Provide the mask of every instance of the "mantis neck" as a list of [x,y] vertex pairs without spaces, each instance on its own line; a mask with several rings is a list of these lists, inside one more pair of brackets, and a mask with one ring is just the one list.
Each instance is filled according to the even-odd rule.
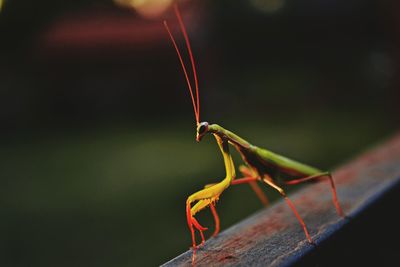
[[222,139],[228,140],[231,143],[237,146],[239,146],[243,148],[250,148],[251,144],[242,138],[230,131],[224,128],[217,124],[212,124],[210,125],[209,126],[209,131],[214,134],[218,136]]

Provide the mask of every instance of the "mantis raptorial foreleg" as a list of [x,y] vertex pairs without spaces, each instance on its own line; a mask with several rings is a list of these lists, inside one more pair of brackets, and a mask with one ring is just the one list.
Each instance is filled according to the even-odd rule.
[[[194,229],[195,227],[199,232],[201,236],[202,242],[203,244],[205,240],[203,232],[208,229],[202,226],[198,222],[194,217],[196,213],[210,205],[214,200],[214,202],[218,200],[220,193],[213,190],[213,187],[220,185],[218,184],[215,185],[210,187],[206,189],[201,190],[191,195],[187,200],[186,204],[186,208],[187,222],[192,235],[192,242],[193,248],[196,248],[196,243]],[[191,203],[196,201],[198,202],[191,208]]]
[[292,202],[287,196],[283,189],[274,183],[271,178],[267,175],[265,175],[265,177],[263,179],[264,182],[275,189],[283,196],[286,201],[288,205],[292,210],[300,223],[302,226],[304,231],[307,238],[310,243],[314,243],[311,238],[308,231],[306,226],[303,220],[299,214],[297,210]]
[[[229,186],[234,178],[235,174],[235,170],[233,161],[231,156],[229,150],[228,142],[216,135],[215,137],[216,139],[224,159],[224,161],[226,172],[226,176],[221,182],[214,184],[206,186],[206,188],[195,193],[188,197],[186,204],[187,222],[192,235],[192,240],[193,248],[196,248],[196,243],[194,229],[195,228],[199,231],[202,239],[202,243],[204,242],[204,238],[203,231],[207,229],[199,224],[194,217],[195,214],[201,210],[211,205],[211,209],[213,213],[216,224],[216,230],[215,235],[219,230],[219,219],[215,209],[214,204],[219,198],[220,194]],[[191,204],[197,200],[197,202],[192,208]]]
[[337,212],[341,217],[345,216],[338,201],[337,196],[335,184],[333,180],[332,176],[330,172],[325,172],[321,173],[302,178],[288,181],[284,183],[288,185],[293,185],[305,182],[312,180],[317,180],[323,178],[328,178],[330,182],[332,193],[333,198],[333,202],[336,208]]
[[[268,198],[262,190],[258,185],[257,182],[259,178],[257,174],[249,168],[243,165],[242,164],[239,168],[243,175],[248,175],[241,178],[234,179],[231,181],[231,185],[236,185],[245,183],[249,183],[251,187],[259,198],[262,203],[266,206],[269,204]],[[210,206],[211,211],[214,219],[215,225],[215,229],[212,235],[215,236],[219,233],[220,229],[220,222],[219,217],[217,211],[215,207],[215,201],[211,201],[208,199],[202,199],[197,202],[191,209],[191,213],[193,217],[198,211]],[[213,183],[204,186],[204,190],[217,184]],[[232,167],[233,169],[233,164]]]
[[[220,220],[217,212],[215,206],[215,202],[210,202],[212,203],[209,203],[211,209],[215,224],[215,228],[213,233],[212,236],[216,236],[219,233],[220,229]],[[210,187],[216,184],[214,182],[213,184],[209,184],[204,187],[205,189]]]

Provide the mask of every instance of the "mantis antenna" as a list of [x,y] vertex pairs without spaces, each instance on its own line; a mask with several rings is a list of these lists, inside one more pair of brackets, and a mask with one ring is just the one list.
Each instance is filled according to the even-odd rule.
[[188,87],[190,94],[195,115],[196,120],[196,124],[199,124],[200,120],[200,106],[199,93],[197,73],[190,43],[185,26],[184,25],[180,12],[176,3],[174,6],[174,10],[180,26],[182,32],[186,43],[188,53],[190,58],[195,85],[195,95],[193,92],[193,88],[189,78],[187,69],[184,62],[180,51],[178,47],[174,37],[166,21],[164,19],[164,25],[167,31],[176,51],[183,70]]

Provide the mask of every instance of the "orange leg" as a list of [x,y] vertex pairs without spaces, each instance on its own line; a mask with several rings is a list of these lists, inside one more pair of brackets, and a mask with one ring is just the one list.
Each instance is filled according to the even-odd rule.
[[200,225],[198,221],[192,216],[191,215],[191,209],[190,202],[187,202],[186,208],[187,222],[191,233],[192,239],[192,246],[195,250],[197,246],[196,243],[196,241],[194,229],[195,228],[199,231],[202,241],[201,245],[202,244],[205,242],[203,231],[207,230],[207,228]]
[[262,180],[266,183],[275,189],[283,196],[287,203],[290,208],[291,208],[302,227],[307,238],[309,242],[313,244],[314,243],[310,236],[308,231],[306,225],[301,217],[298,212],[294,205],[291,201],[287,196],[283,189],[276,185],[270,178],[270,177],[267,176]]
[[241,177],[243,178],[234,179],[231,183],[232,185],[236,185],[240,184],[253,182],[258,180],[258,178],[254,177]]
[[[257,182],[259,179],[259,177],[257,173],[251,169],[243,165],[242,164],[239,168],[242,173],[245,177],[233,180],[231,184],[239,184],[247,182],[265,207],[269,205],[269,201],[266,195],[259,186]],[[244,179],[243,181],[241,180]]]
[[215,203],[211,203],[210,206],[210,208],[212,212],[214,218],[215,224],[215,229],[213,234],[212,235],[212,236],[216,236],[219,233],[220,229],[220,222],[219,217],[216,210],[215,205]]
[[298,179],[285,182],[285,184],[292,185],[293,185],[305,182],[312,180],[317,180],[323,178],[329,178],[330,183],[332,191],[333,198],[333,202],[339,215],[339,216],[343,217],[345,216],[343,211],[341,207],[337,198],[337,196],[335,184],[331,174],[329,172],[325,172],[323,173],[322,173],[310,176],[303,178]]
[[187,202],[186,209],[187,220],[188,226],[190,230],[192,238],[192,244],[194,248],[196,245],[195,234],[193,226],[192,219],[190,212],[191,206],[190,208],[190,203]]
[[249,182],[249,184],[260,200],[264,206],[268,206],[269,205],[269,201],[266,195],[262,190],[258,184],[256,183],[258,182],[252,181],[254,182]]
[[257,181],[260,180],[256,177],[243,177],[234,180],[230,183],[233,185],[236,185],[245,183],[249,183],[249,184],[260,200],[264,206],[268,206],[269,202],[267,197],[260,187],[258,186]]

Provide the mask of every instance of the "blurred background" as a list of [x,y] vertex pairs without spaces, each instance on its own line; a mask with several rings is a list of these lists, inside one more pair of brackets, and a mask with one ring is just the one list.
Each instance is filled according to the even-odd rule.
[[[223,161],[213,138],[207,137],[198,145],[195,141],[195,120],[189,96],[177,56],[162,24],[167,19],[182,48],[184,44],[171,7],[173,0],[88,0],[81,1],[51,0],[0,0],[0,266],[152,266],[161,264],[188,249],[191,244],[185,218],[185,201],[188,195],[224,177]],[[197,61],[201,92],[201,119],[224,126],[255,144],[324,169],[333,169],[395,132],[399,122],[400,18],[399,1],[363,0],[332,1],[256,0],[192,0],[179,2]],[[217,205],[224,229],[260,209],[261,205],[248,186],[244,185],[227,189]],[[213,229],[209,210],[198,214],[199,221]],[[278,198],[277,193],[266,190],[271,199]]]

